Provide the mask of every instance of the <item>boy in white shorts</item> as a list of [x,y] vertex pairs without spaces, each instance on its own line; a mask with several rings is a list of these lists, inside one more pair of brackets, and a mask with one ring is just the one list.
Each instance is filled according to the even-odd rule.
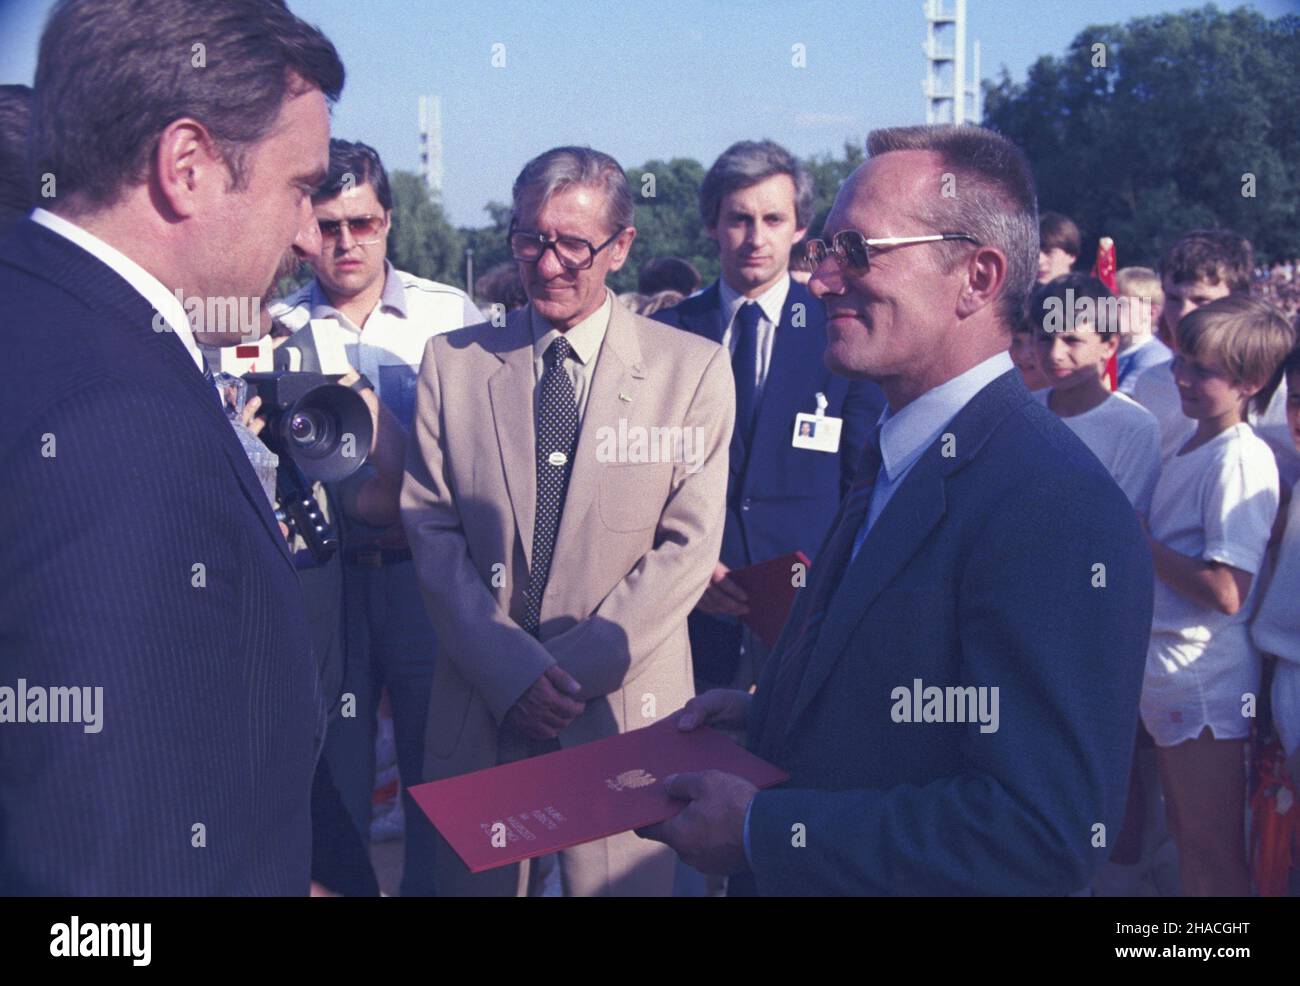
[[1250,885],[1244,847],[1245,773],[1244,750],[1258,698],[1261,662],[1247,627],[1257,593],[1253,591],[1279,504],[1278,475],[1273,455],[1245,421],[1247,402],[1267,384],[1294,344],[1294,331],[1270,304],[1237,294],[1196,309],[1178,323],[1173,371],[1184,413],[1195,422],[1195,432],[1163,465],[1149,515],[1149,540],[1157,578],[1153,624],[1140,709],[1143,722],[1155,741],[1170,830],[1178,849],[1183,894],[1202,896],[1248,896]]

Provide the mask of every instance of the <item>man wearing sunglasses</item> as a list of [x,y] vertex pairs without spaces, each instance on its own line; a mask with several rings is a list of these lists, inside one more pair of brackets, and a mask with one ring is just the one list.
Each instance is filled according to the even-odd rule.
[[[401,508],[439,644],[427,738],[426,779],[441,779],[644,727],[673,712],[693,693],[687,617],[707,584],[721,543],[734,394],[727,354],[717,344],[634,315],[612,297],[605,279],[624,264],[635,236],[633,202],[623,170],[613,158],[589,148],[560,146],[527,163],[514,185],[510,245],[530,302],[501,325],[483,324],[429,340],[421,369],[415,427],[407,456]],[[561,878],[566,895],[668,895],[673,888],[674,854],[625,833],[560,852]],[[473,876],[446,843],[438,841],[437,881],[440,894],[510,895],[536,889],[537,865],[508,866]],[[684,436],[680,448],[635,438],[666,431]]]
[[708,872],[733,874],[732,892],[772,894],[1069,894],[1083,889],[1106,859],[1121,821],[1152,608],[1153,570],[1134,512],[1106,470],[1061,421],[1032,399],[1007,355],[1010,330],[1035,277],[1037,221],[1032,175],[1021,151],[993,132],[966,125],[874,131],[867,140],[868,160],[842,186],[820,239],[808,243],[812,290],[828,307],[827,365],[846,377],[879,382],[889,404],[864,453],[864,461],[753,695],[716,689],[689,703],[679,725],[746,729],[748,747],[790,772],[785,786],[760,792],[736,776],[709,771],[669,778],[668,793],[691,803],[672,820],[644,832],[675,847],[687,863]]
[[[396,433],[380,437],[385,448],[403,448],[413,415],[416,376],[425,344],[431,336],[480,321],[483,317],[463,290],[397,270],[386,257],[394,203],[386,171],[378,154],[366,144],[331,140],[329,176],[312,198],[322,243],[321,253],[310,261],[315,278],[271,311],[294,332],[312,325],[317,347],[335,344],[362,377],[356,388],[373,387],[383,407],[379,427]],[[398,456],[375,456],[337,489],[342,507],[347,670],[342,693],[356,696],[356,716],[335,718],[324,751],[340,792],[362,834],[368,834],[374,771],[374,746],[379,689],[388,688],[400,776],[405,788],[419,781],[435,644],[432,628],[423,609],[411,556],[396,509],[402,466]],[[402,796],[406,843],[401,895],[432,895],[432,826],[407,794]]]

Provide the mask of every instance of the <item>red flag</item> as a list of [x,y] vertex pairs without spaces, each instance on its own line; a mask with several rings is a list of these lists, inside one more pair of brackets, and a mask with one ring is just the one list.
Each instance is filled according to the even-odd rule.
[[[1096,257],[1092,270],[1092,276],[1098,279],[1113,293],[1118,293],[1116,274],[1117,268],[1114,241],[1108,237],[1100,237]],[[1117,390],[1117,355],[1112,355],[1106,364],[1106,378],[1111,392]],[[1110,330],[1114,332],[1116,327],[1111,325]]]

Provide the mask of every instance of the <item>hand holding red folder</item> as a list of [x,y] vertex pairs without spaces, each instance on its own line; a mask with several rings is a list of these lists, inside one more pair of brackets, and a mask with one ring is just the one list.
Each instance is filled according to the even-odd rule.
[[787,619],[795,597],[797,578],[800,564],[805,578],[811,562],[801,550],[740,569],[731,570],[730,577],[749,595],[749,613],[740,618],[763,642],[769,649],[773,648]]
[[788,776],[712,729],[679,730],[676,714],[642,729],[476,772],[412,787],[409,793],[472,872],[476,873],[665,820],[683,809],[683,802],[670,796],[662,781],[670,775],[704,771],[737,775],[757,788],[783,782]]

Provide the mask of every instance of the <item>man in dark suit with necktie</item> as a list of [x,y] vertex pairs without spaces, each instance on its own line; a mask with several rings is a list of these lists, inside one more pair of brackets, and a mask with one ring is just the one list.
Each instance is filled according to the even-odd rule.
[[[262,331],[262,304],[284,253],[320,250],[310,196],[327,171],[330,103],[342,89],[344,69],[330,41],[274,0],[156,0],[147,7],[122,0],[74,0],[56,5],[40,43],[32,137],[35,171],[55,193],[0,243],[0,289],[7,382],[0,392],[0,585],[0,894],[107,895],[306,895],[310,883],[310,783],[324,728],[323,705],[299,580],[267,497],[223,411],[196,341],[219,346]],[[16,717],[5,698],[28,698]]]
[[[700,212],[708,234],[718,245],[722,275],[708,289],[653,317],[725,345],[731,353],[737,393],[737,418],[731,442],[726,525],[721,555],[708,588],[688,621],[698,690],[719,686],[749,687],[760,673],[767,648],[737,621],[750,608],[745,592],[729,576],[730,571],[800,550],[812,557],[824,538],[841,498],[852,482],[863,444],[885,403],[877,385],[867,380],[850,380],[833,375],[822,360],[826,342],[825,306],[804,286],[792,280],[787,269],[791,246],[801,240],[810,221],[814,191],[811,176],[786,149],[770,141],[742,141],[731,146],[713,163],[700,189]],[[838,446],[794,442],[798,413],[843,419]]]
[[759,792],[738,776],[712,771],[667,778],[669,793],[690,803],[675,818],[642,833],[672,845],[686,862],[706,872],[731,874],[734,894],[1069,894],[1084,888],[1108,855],[1121,822],[1152,608],[1152,564],[1131,506],[1102,466],[1061,422],[1031,399],[1006,353],[1012,323],[1035,276],[1037,218],[1031,172],[1018,148],[988,130],[967,126],[898,128],[869,135],[869,159],[842,186],[820,241],[809,243],[813,289],[829,309],[827,362],[838,374],[877,380],[889,401],[883,424],[868,441],[859,482],[846,498],[754,695],[718,689],[687,703],[679,728],[708,724],[747,732],[747,746],[791,774],[785,786]]

